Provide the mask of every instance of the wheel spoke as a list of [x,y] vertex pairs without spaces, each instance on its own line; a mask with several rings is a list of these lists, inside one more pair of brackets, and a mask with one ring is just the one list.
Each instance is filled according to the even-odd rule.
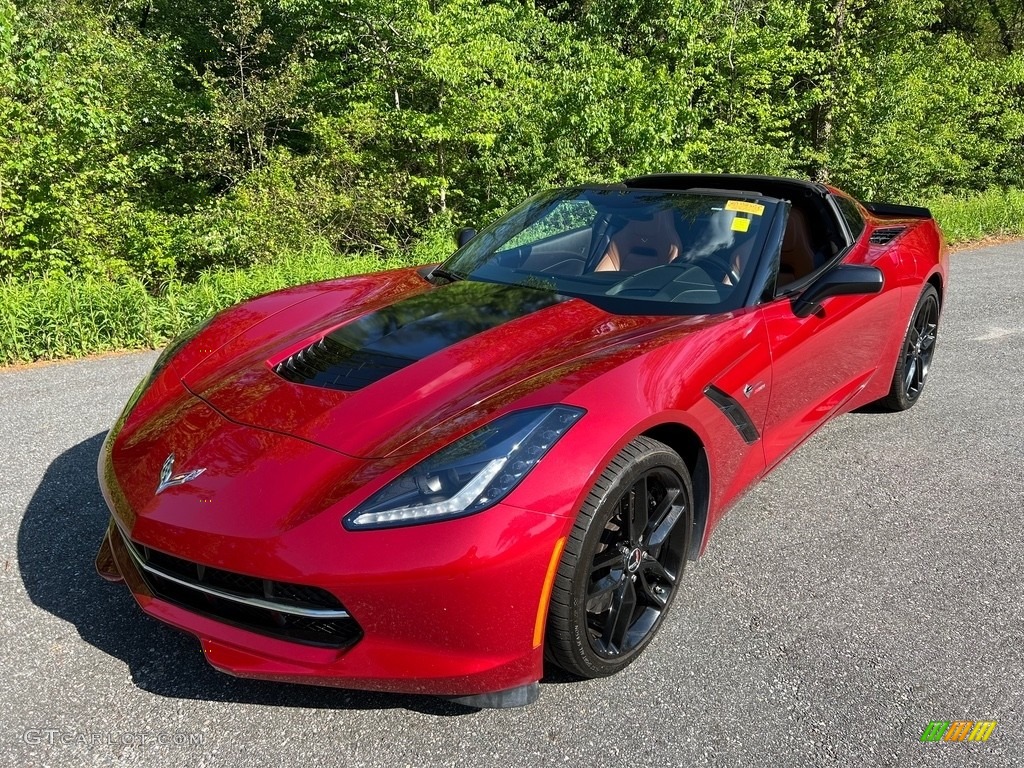
[[669,489],[665,497],[661,502],[655,514],[656,524],[653,531],[650,535],[648,545],[650,549],[654,550],[661,546],[667,539],[685,510],[685,505],[677,502],[680,495],[680,489]]
[[676,577],[672,574],[657,560],[653,558],[649,558],[644,560],[641,565],[641,569],[648,578],[654,578],[662,580],[670,584],[675,584]]
[[930,323],[927,326],[921,342],[921,348],[922,352],[929,350],[935,344],[937,327],[935,324]]
[[916,355],[912,355],[909,360],[909,363],[905,379],[905,387],[909,393],[912,387],[912,383],[916,374],[917,366],[917,360]]
[[918,321],[919,332],[923,333],[928,326],[932,319],[933,307],[932,302],[927,302],[922,309]]
[[646,531],[648,520],[648,508],[649,500],[646,476],[634,484],[629,493],[627,530],[630,544],[638,545]]
[[622,564],[623,557],[620,551],[613,546],[609,547],[595,556],[591,572],[593,574],[612,567]]
[[613,601],[613,592],[625,581],[623,572],[618,574],[614,572],[590,584],[586,600],[586,609],[588,613],[602,613],[607,610]]
[[604,630],[602,641],[608,650],[617,652],[623,650],[623,644],[632,621],[636,605],[636,592],[633,581],[625,578],[613,594],[611,606]]
[[657,584],[653,583],[648,577],[648,572],[642,568],[638,575],[642,593],[655,605],[659,608],[664,608],[667,603],[669,591]]

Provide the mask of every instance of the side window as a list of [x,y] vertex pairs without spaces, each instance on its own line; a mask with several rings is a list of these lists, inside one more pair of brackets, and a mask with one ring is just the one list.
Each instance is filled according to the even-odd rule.
[[854,238],[858,238],[864,229],[865,223],[856,204],[850,199],[842,196],[836,195],[834,199]]
[[560,203],[555,209],[507,241],[502,247],[502,251],[511,250],[584,228],[592,227],[597,211],[590,202],[573,200]]

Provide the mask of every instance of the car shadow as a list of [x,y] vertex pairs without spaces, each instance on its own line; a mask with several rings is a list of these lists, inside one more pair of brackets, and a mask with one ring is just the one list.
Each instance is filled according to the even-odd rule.
[[143,614],[124,586],[107,584],[96,573],[93,562],[109,516],[97,482],[96,463],[105,433],[98,434],[69,449],[50,464],[28,506],[19,529],[17,547],[22,581],[33,604],[74,625],[84,641],[126,663],[136,686],[164,697],[295,707],[362,710],[402,708],[436,716],[466,715],[479,710],[434,697],[379,693],[241,679],[220,673],[204,662],[196,640]]
[[851,411],[850,413],[868,415],[881,415],[893,413],[893,410],[877,402],[873,402],[862,406]]

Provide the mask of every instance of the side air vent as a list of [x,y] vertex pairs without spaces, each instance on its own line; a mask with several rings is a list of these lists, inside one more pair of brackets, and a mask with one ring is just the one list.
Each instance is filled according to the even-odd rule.
[[748,414],[741,404],[725,392],[713,385],[708,385],[703,392],[722,412],[737,430],[744,441],[748,444],[754,444],[759,438],[758,430]]
[[874,245],[884,245],[888,244],[905,231],[906,227],[898,226],[894,227],[885,227],[874,230],[870,235],[869,242]]

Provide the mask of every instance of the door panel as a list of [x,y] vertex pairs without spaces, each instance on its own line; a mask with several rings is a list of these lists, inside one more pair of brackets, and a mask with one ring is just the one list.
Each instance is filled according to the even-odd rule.
[[878,368],[898,314],[901,290],[895,283],[895,256],[867,259],[867,248],[857,247],[843,263],[872,264],[881,268],[886,279],[881,293],[861,296],[836,296],[824,300],[821,310],[806,317],[798,317],[793,313],[791,298],[780,298],[762,306],[773,359],[773,386],[764,429],[764,446],[767,465],[772,467],[811,434],[867,384]]
[[[696,414],[712,433],[715,447],[711,454],[713,484],[712,513],[709,521],[712,525],[731,503],[765,472],[765,455],[762,445],[763,433],[772,387],[772,366],[766,328],[761,310],[754,308],[744,311],[728,322],[721,325],[701,350],[691,345],[675,357],[688,361],[685,369],[676,376],[680,391],[701,398],[697,408],[687,399],[676,398],[675,407]],[[687,387],[685,381],[707,382],[702,391]],[[743,433],[743,421],[755,430],[757,434]]]

